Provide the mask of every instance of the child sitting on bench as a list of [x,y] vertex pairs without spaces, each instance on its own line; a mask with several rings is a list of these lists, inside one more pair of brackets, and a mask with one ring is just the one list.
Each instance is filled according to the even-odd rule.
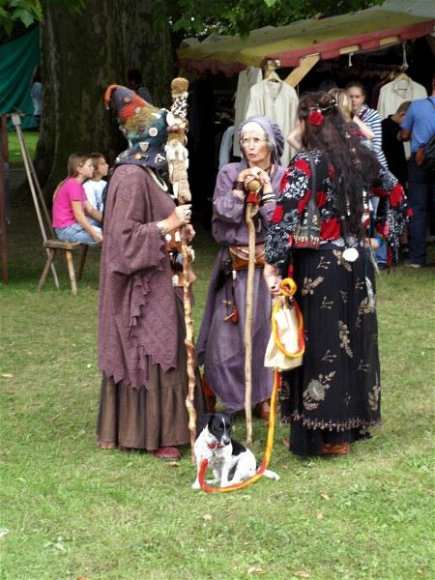
[[102,231],[100,227],[94,226],[90,223],[88,216],[100,222],[102,221],[102,214],[93,207],[87,199],[83,186],[86,180],[92,178],[94,169],[92,161],[88,155],[74,153],[68,157],[68,177],[58,185],[53,197],[53,227],[57,237],[60,241],[78,243],[90,245],[96,245],[102,242]]

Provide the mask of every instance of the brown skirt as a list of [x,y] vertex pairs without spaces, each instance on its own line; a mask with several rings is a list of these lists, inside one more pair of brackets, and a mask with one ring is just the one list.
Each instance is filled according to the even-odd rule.
[[[188,414],[185,403],[188,387],[186,364],[186,350],[184,346],[185,333],[182,302],[177,299],[177,316],[180,341],[178,367],[165,372],[157,365],[148,360],[149,380],[146,385],[138,387],[124,386],[103,375],[97,430],[97,440],[100,447],[111,448],[118,447],[151,451],[164,447],[189,444]],[[198,418],[207,410],[200,383],[199,372],[196,372],[195,404]]]

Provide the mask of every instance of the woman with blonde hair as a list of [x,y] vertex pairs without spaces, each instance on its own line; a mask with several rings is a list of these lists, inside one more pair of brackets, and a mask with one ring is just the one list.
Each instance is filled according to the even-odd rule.
[[335,99],[339,110],[343,116],[346,123],[348,124],[351,131],[353,130],[355,135],[360,137],[363,142],[363,144],[371,148],[370,142],[372,141],[375,135],[371,128],[361,120],[358,116],[353,114],[352,109],[351,102],[346,91],[344,89],[334,88],[328,91],[331,96]]

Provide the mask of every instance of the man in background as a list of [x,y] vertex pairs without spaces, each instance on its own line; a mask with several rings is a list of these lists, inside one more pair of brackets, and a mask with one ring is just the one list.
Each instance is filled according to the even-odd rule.
[[431,220],[431,231],[433,231],[435,206],[435,172],[425,169],[424,165],[419,165],[416,159],[416,154],[420,147],[424,146],[435,134],[435,74],[432,80],[432,93],[430,97],[413,101],[410,106],[402,123],[402,129],[397,137],[402,141],[411,141],[411,156],[408,163],[408,202],[413,214],[409,224],[409,260],[405,265],[412,268],[420,268],[425,266],[427,257],[426,240],[426,234],[429,215]]

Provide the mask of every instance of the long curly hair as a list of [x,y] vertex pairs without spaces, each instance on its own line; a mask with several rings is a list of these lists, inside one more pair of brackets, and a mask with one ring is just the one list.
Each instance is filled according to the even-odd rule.
[[336,207],[343,221],[344,233],[356,236],[361,240],[364,236],[364,228],[362,223],[363,205],[363,192],[370,190],[375,177],[379,174],[379,163],[374,155],[368,148],[361,144],[359,137],[350,133],[349,128],[342,114],[334,97],[326,92],[311,92],[303,95],[300,99],[297,112],[299,119],[305,121],[305,127],[302,137],[302,142],[306,150],[319,150],[330,166],[334,168],[332,180],[334,190],[336,194]]

